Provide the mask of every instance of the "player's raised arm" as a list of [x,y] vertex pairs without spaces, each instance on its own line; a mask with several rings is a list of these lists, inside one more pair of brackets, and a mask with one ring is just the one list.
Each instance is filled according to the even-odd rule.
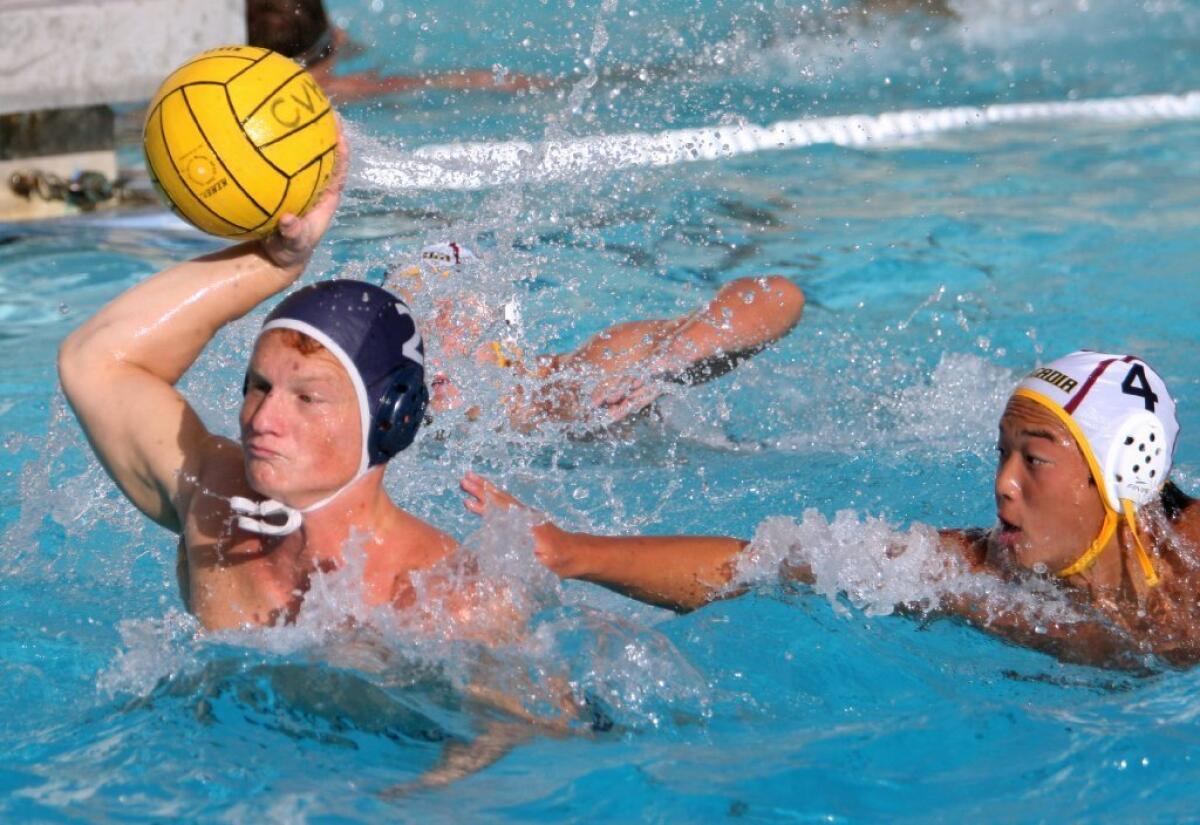
[[222,326],[244,315],[263,300],[297,280],[331,220],[338,203],[348,161],[345,138],[341,138],[335,177],[315,205],[301,218],[285,214],[276,233],[261,241],[244,243],[170,267],[118,296],[67,337],[59,349],[58,368],[63,389],[101,463],[131,502],[156,522],[178,532],[189,491],[185,479],[194,478],[211,440],[201,421],[174,386]]

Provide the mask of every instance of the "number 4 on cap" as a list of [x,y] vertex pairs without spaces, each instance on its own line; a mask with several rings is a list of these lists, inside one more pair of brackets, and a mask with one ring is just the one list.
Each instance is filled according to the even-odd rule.
[[1159,397],[1152,391],[1145,374],[1142,364],[1134,363],[1121,384],[1122,391],[1126,394],[1143,398],[1146,410],[1153,413]]

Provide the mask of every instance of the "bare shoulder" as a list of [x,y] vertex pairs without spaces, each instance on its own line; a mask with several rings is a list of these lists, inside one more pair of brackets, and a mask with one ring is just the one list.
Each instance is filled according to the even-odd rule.
[[442,560],[458,548],[458,542],[449,534],[418,517],[401,510],[401,524],[403,535],[404,550],[416,561],[418,567],[430,566]]
[[373,554],[366,574],[376,598],[390,600],[398,607],[408,606],[413,602],[412,574],[433,568],[453,554],[459,546],[457,541],[447,533],[411,514],[398,509],[394,520],[387,530],[381,551]]
[[939,544],[943,550],[967,563],[974,571],[986,566],[987,546],[987,531],[981,528],[970,528],[968,529],[951,529],[939,530]]

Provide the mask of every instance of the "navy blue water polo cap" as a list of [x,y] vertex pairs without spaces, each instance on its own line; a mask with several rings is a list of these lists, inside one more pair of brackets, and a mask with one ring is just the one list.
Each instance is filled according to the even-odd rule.
[[424,344],[408,305],[387,290],[361,281],[335,279],[306,286],[288,296],[268,315],[260,335],[274,329],[291,329],[313,338],[335,356],[348,373],[358,398],[363,429],[363,451],[358,476],[374,465],[384,463],[411,444],[422,421],[428,398],[424,380]]

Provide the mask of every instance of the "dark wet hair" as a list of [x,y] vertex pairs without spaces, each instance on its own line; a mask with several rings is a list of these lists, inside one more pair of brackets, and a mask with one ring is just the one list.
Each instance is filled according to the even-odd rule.
[[[248,41],[250,45],[268,48],[290,57],[304,56],[329,34],[329,22],[322,0],[247,0],[246,6]],[[324,55],[311,56],[309,62],[314,62]]]
[[1164,485],[1160,494],[1160,500],[1165,514],[1169,520],[1175,521],[1192,499],[1182,492],[1172,481],[1168,480]]

